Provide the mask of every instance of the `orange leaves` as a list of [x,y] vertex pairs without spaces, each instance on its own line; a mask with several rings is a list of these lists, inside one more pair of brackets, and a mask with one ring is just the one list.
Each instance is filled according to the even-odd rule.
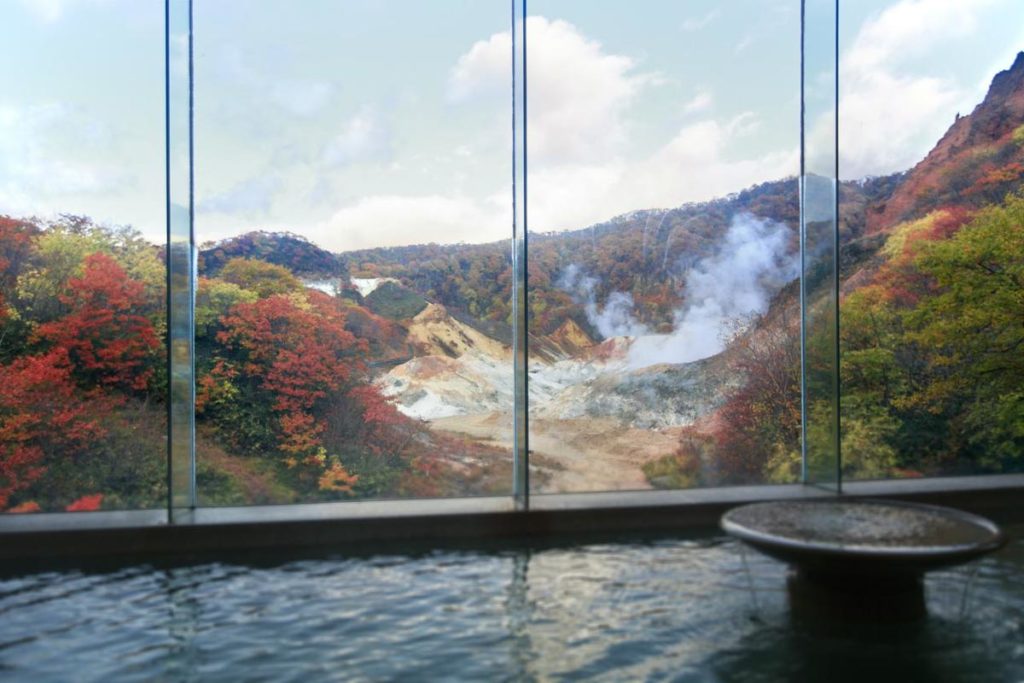
[[731,365],[733,370],[747,381],[730,393],[710,431],[718,447],[717,465],[721,481],[736,483],[763,482],[766,464],[773,451],[782,448],[790,450],[798,445],[800,436],[800,356],[799,327],[784,318],[772,325],[754,324],[749,331],[738,336],[731,343]]
[[44,454],[39,446],[28,443],[14,444],[4,444],[0,456],[0,508],[7,505],[11,495],[20,490],[28,487],[45,473],[46,469],[41,463]]
[[923,296],[932,295],[935,283],[917,266],[917,258],[933,243],[947,239],[953,235],[964,225],[971,220],[974,214],[967,208],[954,206],[937,210],[918,220],[904,223],[895,227],[881,250],[886,259],[874,276],[873,282],[885,290],[887,298],[903,306],[914,306]]
[[[1024,165],[1018,162],[1012,162],[997,168],[991,168],[977,179],[973,185],[964,192],[968,195],[977,194],[985,195],[994,191],[996,192],[1024,176]],[[998,199],[998,195],[990,199]]]
[[[11,496],[31,488],[57,459],[72,459],[84,453],[107,434],[102,422],[123,398],[100,387],[114,387],[138,390],[145,389],[153,372],[151,361],[159,342],[149,320],[134,311],[145,303],[143,284],[130,279],[118,263],[105,254],[96,253],[86,257],[81,278],[69,278],[60,300],[71,309],[65,317],[38,326],[35,337],[50,343],[50,349],[40,354],[23,356],[3,368],[4,389],[0,399],[0,508],[7,506]],[[83,499],[72,505],[98,506],[102,496]],[[85,392],[76,387],[75,375],[89,387]]]
[[222,360],[217,360],[212,368],[208,373],[200,374],[196,383],[196,391],[195,408],[197,413],[202,413],[208,405],[226,403],[236,397],[237,392],[231,381],[238,376],[238,371],[229,364]]
[[103,494],[92,494],[83,496],[65,507],[65,510],[69,512],[78,512],[95,511],[100,510],[103,498]]
[[383,396],[377,387],[369,384],[355,387],[347,393],[348,408],[353,417],[351,436],[369,453],[397,462],[415,435],[417,427],[413,422],[399,412],[392,402]]
[[319,437],[323,430],[323,426],[317,423],[313,416],[303,411],[285,412],[279,419],[281,438],[280,449],[288,453],[302,454],[314,451],[319,447]]
[[[275,295],[250,303],[240,303],[221,319],[222,329],[216,338],[232,356],[241,378],[253,381],[266,395],[266,399],[278,416],[277,435],[278,447],[288,454],[298,456],[316,452],[325,426],[317,418],[329,401],[337,399],[356,377],[365,375],[365,368],[357,355],[367,347],[344,328],[345,316],[335,301],[317,292],[311,292],[305,304],[293,296]],[[218,381],[229,371],[226,361],[219,359],[208,379],[200,379],[200,394],[204,401],[215,395]]]
[[321,475],[318,480],[318,488],[323,491],[351,493],[354,485],[358,481],[358,476],[349,474],[341,464],[337,462],[333,462]]
[[34,501],[26,501],[7,510],[6,512],[13,514],[33,513],[42,511],[40,505]]
[[357,402],[362,409],[362,418],[364,423],[385,425],[392,424],[400,424],[404,418],[394,405],[383,396],[377,388],[371,385],[361,385],[349,391],[348,396]]
[[202,408],[224,398],[234,387],[240,401],[259,403],[265,411],[262,426],[266,428],[260,447],[275,450],[289,470],[289,477],[322,493],[352,493],[358,477],[347,470],[338,453],[356,462],[371,454],[377,461],[374,467],[404,467],[402,455],[419,428],[406,418],[370,383],[364,359],[369,350],[366,340],[356,338],[347,327],[350,304],[316,291],[308,291],[304,296],[274,295],[252,302],[237,303],[221,318],[212,370],[199,380],[198,405]]
[[966,208],[957,206],[952,206],[941,210],[935,215],[931,229],[926,236],[931,241],[936,241],[949,238],[973,218],[974,212]]

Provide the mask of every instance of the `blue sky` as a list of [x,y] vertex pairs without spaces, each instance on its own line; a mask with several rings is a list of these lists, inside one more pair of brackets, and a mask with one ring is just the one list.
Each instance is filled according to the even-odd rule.
[[[196,0],[196,234],[203,241],[255,228],[292,230],[334,250],[419,242],[488,241],[509,235],[511,197],[508,2],[475,0]],[[795,0],[596,2],[592,0],[532,0],[529,6],[531,229],[575,229],[633,209],[666,207],[714,197],[797,172],[799,136],[799,3]],[[163,237],[163,2],[152,0],[5,0],[0,6],[0,63],[19,66],[0,71],[0,213],[46,215],[61,211],[89,214],[102,221],[133,224],[156,241]],[[979,102],[989,81],[1024,45],[1024,4],[1017,0],[860,0],[841,3],[841,175],[851,178],[905,169],[921,158],[953,120]],[[812,141],[827,138],[827,126],[812,120]]]

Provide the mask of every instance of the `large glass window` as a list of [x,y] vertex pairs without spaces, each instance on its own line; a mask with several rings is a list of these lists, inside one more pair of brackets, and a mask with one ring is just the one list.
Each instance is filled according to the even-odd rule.
[[531,1],[527,23],[529,204],[530,442],[533,492],[556,492],[687,487],[798,480],[800,473],[800,324],[799,289],[800,3],[654,3],[642,4]]
[[246,505],[409,497],[453,497],[713,486],[1020,471],[1024,465],[1024,352],[1022,281],[1024,213],[1024,7],[1008,0],[974,3],[880,0],[839,7],[837,1],[597,3],[577,0],[509,2],[288,2],[281,0],[10,2],[0,16],[0,60],[23,65],[0,75],[0,512]]
[[[802,130],[800,192],[801,250],[800,307],[801,315],[801,368],[802,451],[799,458],[803,482],[837,489],[841,488],[839,433],[839,381],[837,335],[838,311],[838,269],[837,109],[836,104],[837,48],[835,32],[828,30],[836,25],[838,6],[837,0],[804,0],[803,5],[801,99],[803,103],[800,122]],[[797,459],[790,455],[790,467],[794,467]]]
[[164,143],[164,15],[162,3],[115,0],[106,3],[12,2],[0,11],[0,180],[0,512],[48,512],[159,507],[166,505],[166,421]]
[[510,11],[508,2],[429,3],[406,1],[364,3],[200,0],[194,3],[195,183],[195,235],[199,246],[195,306],[197,492],[200,505],[309,502],[384,497],[466,496],[510,493],[513,387],[511,291],[512,177]]
[[1024,56],[1024,6],[1019,3],[846,2],[840,22],[839,109],[840,236],[842,413],[841,434],[845,477],[858,479],[1018,471],[1024,466],[1024,313],[1022,269],[1024,262]]

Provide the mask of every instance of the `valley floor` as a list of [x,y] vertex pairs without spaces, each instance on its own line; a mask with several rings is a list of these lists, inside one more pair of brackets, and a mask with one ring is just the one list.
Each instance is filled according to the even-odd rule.
[[[678,429],[648,430],[632,428],[608,418],[576,419],[541,419],[530,420],[531,467],[539,471],[545,480],[539,492],[548,493],[651,489],[642,469],[644,464],[674,451],[678,445]],[[432,428],[478,439],[486,443],[505,448],[512,448],[512,418],[506,412],[491,412],[483,414],[447,417],[431,420]]]

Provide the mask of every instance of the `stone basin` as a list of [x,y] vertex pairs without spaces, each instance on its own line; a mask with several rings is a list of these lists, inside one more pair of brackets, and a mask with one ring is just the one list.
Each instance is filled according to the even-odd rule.
[[721,520],[723,530],[764,553],[789,564],[792,570],[789,583],[791,609],[796,616],[832,616],[859,619],[898,620],[916,619],[926,614],[922,578],[926,571],[964,563],[1001,548],[1007,538],[995,524],[983,517],[946,507],[880,500],[826,500],[822,501],[781,501],[751,504],[728,511]]

